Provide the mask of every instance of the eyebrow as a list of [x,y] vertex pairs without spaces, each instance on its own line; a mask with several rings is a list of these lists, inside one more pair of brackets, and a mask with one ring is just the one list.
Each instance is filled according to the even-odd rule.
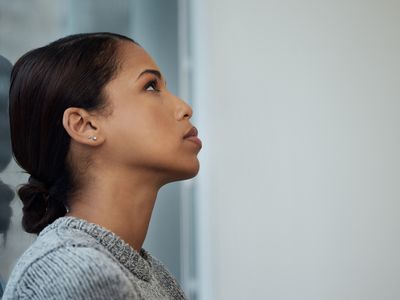
[[161,80],[162,76],[160,72],[160,71],[153,69],[147,69],[143,71],[142,71],[137,78],[137,80],[142,76],[146,74],[152,74],[156,76],[157,77]]

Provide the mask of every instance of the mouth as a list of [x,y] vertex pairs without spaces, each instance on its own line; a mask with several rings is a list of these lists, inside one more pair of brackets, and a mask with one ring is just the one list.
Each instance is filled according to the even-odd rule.
[[196,127],[192,127],[185,135],[183,138],[185,139],[186,138],[194,136],[197,137],[198,135],[198,131]]
[[200,139],[198,137],[198,131],[196,127],[192,127],[185,135],[183,138],[184,139],[190,141],[194,143],[200,148],[202,148],[202,143]]

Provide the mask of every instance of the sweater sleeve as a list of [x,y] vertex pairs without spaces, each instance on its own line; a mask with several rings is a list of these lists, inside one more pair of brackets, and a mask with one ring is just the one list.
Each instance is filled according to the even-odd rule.
[[98,300],[113,299],[119,300],[126,299],[139,299],[137,289],[117,264],[109,257],[105,254],[93,248],[79,247],[74,247],[61,247],[37,259],[30,265],[26,269],[8,295],[10,298],[5,297],[4,299],[57,300],[72,299],[81,300],[100,299]]

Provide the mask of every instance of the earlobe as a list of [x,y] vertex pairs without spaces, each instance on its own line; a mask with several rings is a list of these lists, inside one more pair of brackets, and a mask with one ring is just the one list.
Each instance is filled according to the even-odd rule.
[[63,118],[63,125],[65,129],[71,138],[78,143],[83,144],[94,146],[100,145],[104,140],[101,135],[99,126],[97,125],[97,121],[95,116],[90,114],[85,110],[81,108],[70,107],[64,111]]

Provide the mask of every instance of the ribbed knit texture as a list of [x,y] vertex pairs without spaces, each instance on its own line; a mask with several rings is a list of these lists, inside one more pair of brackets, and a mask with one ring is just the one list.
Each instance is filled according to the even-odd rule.
[[31,300],[72,299],[76,300],[107,299],[186,299],[183,292],[176,281],[161,263],[143,249],[139,253],[112,232],[98,225],[73,217],[63,217],[58,219],[43,230],[35,241],[21,257],[18,261],[10,277],[2,299],[27,299]]

